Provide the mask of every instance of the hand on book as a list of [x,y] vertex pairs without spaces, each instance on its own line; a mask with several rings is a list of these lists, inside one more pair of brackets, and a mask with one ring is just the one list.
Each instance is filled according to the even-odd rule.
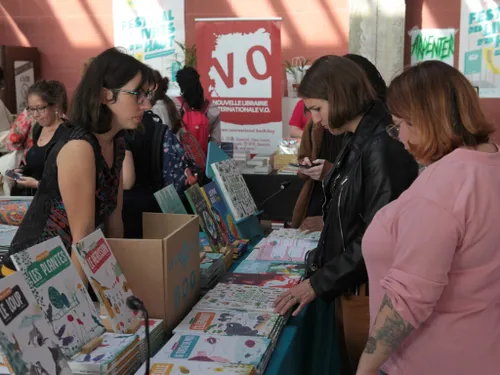
[[292,315],[297,316],[303,309],[306,305],[315,300],[317,296],[312,287],[309,280],[306,280],[288,290],[283,293],[276,299],[274,312],[279,314],[284,315],[293,307],[298,304],[299,305],[294,311]]

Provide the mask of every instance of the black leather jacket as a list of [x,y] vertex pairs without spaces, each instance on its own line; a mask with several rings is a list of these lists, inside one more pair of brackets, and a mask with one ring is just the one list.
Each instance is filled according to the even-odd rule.
[[378,210],[395,199],[412,184],[418,175],[418,166],[415,160],[404,148],[402,144],[388,135],[386,129],[392,120],[383,103],[377,101],[370,110],[365,114],[353,135],[347,140],[332,169],[324,178],[325,203],[323,209],[324,226],[318,247],[308,255],[306,262],[311,270],[315,271],[310,278],[311,286],[319,297],[330,302],[340,295],[352,293],[361,284],[366,283],[368,279],[361,249],[361,240],[367,227]]

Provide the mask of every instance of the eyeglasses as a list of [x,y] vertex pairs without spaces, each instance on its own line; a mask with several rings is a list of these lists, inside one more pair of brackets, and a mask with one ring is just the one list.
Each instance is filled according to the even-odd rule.
[[31,115],[35,113],[37,113],[39,115],[45,113],[49,105],[47,105],[42,107],[32,108],[28,107],[27,110],[27,112]]
[[[393,124],[389,125],[386,129],[387,133],[393,138],[399,141],[400,131],[401,124],[406,120],[402,120],[397,123],[398,124]],[[410,122],[406,121],[406,124],[411,127],[412,125]]]
[[145,100],[151,101],[153,97],[153,91],[149,90],[145,92],[141,90],[137,91],[132,91],[120,89],[115,89],[111,91],[120,92],[122,92],[136,97],[137,104],[143,104]]

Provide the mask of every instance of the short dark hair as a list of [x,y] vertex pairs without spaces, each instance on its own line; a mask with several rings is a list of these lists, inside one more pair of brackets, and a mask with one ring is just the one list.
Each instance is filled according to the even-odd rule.
[[[136,73],[141,73],[141,81],[136,89],[137,91],[145,84],[155,85],[152,69],[131,56],[123,52],[116,48],[111,48],[106,50],[99,55],[91,62],[81,80],[73,96],[70,107],[69,119],[72,125],[81,127],[93,133],[106,133],[111,129],[112,111],[101,101],[101,92],[102,88],[106,88],[110,90],[118,89],[124,86],[138,74]],[[113,91],[113,101],[117,100],[118,92]]]
[[385,81],[379,71],[376,67],[371,61],[364,57],[360,55],[354,54],[347,54],[343,56],[355,62],[359,66],[363,69],[367,76],[367,77],[375,91],[378,99],[379,99],[385,103],[387,95],[387,85]]
[[155,105],[157,101],[162,100],[164,105],[167,110],[170,123],[170,127],[171,131],[175,134],[179,131],[182,126],[182,122],[180,114],[174,102],[166,93],[169,87],[169,77],[162,77],[159,71],[156,70],[153,72],[156,83],[156,89],[152,100],[152,104]]
[[61,82],[54,80],[40,80],[35,83],[29,87],[26,95],[26,99],[32,95],[36,95],[40,97],[46,103],[51,106],[58,106],[60,110],[64,113],[66,113],[68,108],[68,101],[67,94],[65,86]]
[[330,129],[336,129],[360,115],[366,113],[376,100],[376,94],[365,73],[357,64],[346,58],[333,55],[328,55],[317,59],[307,71],[299,86],[298,93],[301,98],[327,100],[329,104],[329,117],[328,121]]
[[176,72],[176,80],[179,85],[181,91],[182,97],[187,103],[189,107],[197,110],[201,110],[205,106],[205,102],[204,91],[200,80],[200,76],[198,72],[195,68],[191,67],[185,67]]

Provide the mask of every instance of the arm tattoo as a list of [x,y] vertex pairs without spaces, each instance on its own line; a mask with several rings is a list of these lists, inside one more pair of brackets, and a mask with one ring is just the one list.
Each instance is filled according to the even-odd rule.
[[375,352],[378,343],[379,343],[386,347],[386,355],[390,355],[394,350],[398,348],[401,344],[412,331],[414,328],[402,318],[394,308],[390,299],[385,294],[379,312],[380,313],[386,308],[390,309],[386,314],[382,327],[377,330],[374,335],[369,337],[365,350],[366,353],[371,354]]

